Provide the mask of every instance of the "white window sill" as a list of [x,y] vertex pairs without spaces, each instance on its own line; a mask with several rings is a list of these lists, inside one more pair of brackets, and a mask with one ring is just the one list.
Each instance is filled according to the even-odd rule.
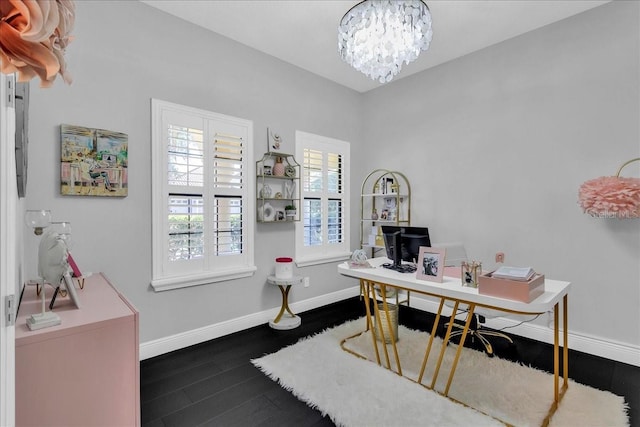
[[351,257],[351,252],[345,252],[343,253],[336,253],[328,255],[316,256],[312,256],[301,258],[296,258],[295,262],[297,267],[303,267],[322,264],[330,263],[334,262],[343,261]]
[[202,285],[252,276],[257,269],[255,265],[250,267],[236,268],[228,270],[203,273],[185,276],[179,276],[156,279],[151,281],[151,285],[156,292],[164,291]]

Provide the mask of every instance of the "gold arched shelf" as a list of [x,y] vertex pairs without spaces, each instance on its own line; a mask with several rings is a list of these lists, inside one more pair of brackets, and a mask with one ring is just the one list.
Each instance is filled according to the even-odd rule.
[[360,247],[367,250],[373,258],[377,250],[385,250],[379,226],[384,225],[410,225],[411,219],[411,190],[409,182],[405,175],[401,172],[384,169],[375,169],[366,176],[362,183],[361,189],[360,212]]

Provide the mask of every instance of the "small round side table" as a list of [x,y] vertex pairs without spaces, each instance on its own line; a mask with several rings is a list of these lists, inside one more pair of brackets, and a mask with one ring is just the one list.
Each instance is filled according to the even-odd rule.
[[280,330],[286,330],[298,327],[301,323],[301,318],[293,313],[289,307],[288,302],[288,296],[291,286],[301,284],[304,279],[300,276],[292,276],[294,277],[283,279],[272,275],[267,277],[267,282],[272,285],[278,286],[282,295],[282,305],[280,311],[273,321],[269,322],[270,327]]

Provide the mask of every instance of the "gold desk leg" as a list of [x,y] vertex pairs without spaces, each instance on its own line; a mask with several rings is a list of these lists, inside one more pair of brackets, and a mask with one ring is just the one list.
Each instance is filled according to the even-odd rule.
[[[382,339],[382,347],[384,351],[385,359],[387,368],[391,370],[390,360],[386,343],[386,338],[384,332],[382,328],[382,323],[380,317],[380,312],[375,295],[375,286],[370,282],[370,286],[374,303],[374,314],[376,325],[376,329],[379,333]],[[372,329],[372,335],[374,343],[377,347],[376,333]]]
[[[439,356],[434,373],[432,378],[431,389],[435,389],[435,386],[444,355],[446,349],[446,345],[450,337],[451,332],[454,321],[450,321],[444,338],[442,344],[441,350]],[[455,300],[455,303],[453,309],[452,319],[455,318],[455,313],[457,313],[458,306],[460,301]]]
[[440,298],[440,303],[439,307],[432,329],[431,333],[425,353],[420,373],[417,382],[421,384],[432,346],[433,341],[437,331],[437,326],[438,326],[445,300],[444,298]]
[[[399,356],[396,343],[396,338],[394,333],[390,316],[387,302],[385,297],[382,298],[383,306],[386,316],[387,324],[390,335],[391,342],[398,370],[398,374],[402,376],[402,370]],[[381,291],[381,295],[386,295],[386,284],[379,284]],[[382,329],[380,330],[381,334],[385,348],[386,350],[386,338]],[[399,307],[400,306],[396,305],[396,315],[399,316]]]
[[[373,331],[373,325],[371,317],[370,304],[370,298],[371,294],[372,286],[368,281],[361,279],[361,285],[365,293],[364,298],[365,307],[367,322],[367,330],[371,330],[372,343],[376,356],[376,361],[380,366],[381,362],[377,344],[375,335]],[[375,293],[374,296],[375,299]]]
[[542,423],[542,427],[547,427],[553,415],[557,409],[568,388],[568,295],[563,296],[563,350],[562,354],[563,358],[562,365],[563,375],[563,383],[561,389],[559,383],[560,371],[559,350],[559,302],[554,307],[554,348],[553,352],[554,372],[554,399],[546,417]]
[[568,293],[563,298],[563,361],[563,371],[564,387],[567,388],[568,386],[568,370],[569,372],[568,363],[568,301]]
[[[448,380],[446,387],[444,391],[444,396],[447,396],[449,391],[452,380],[456,370],[458,361],[462,351],[466,338],[473,316],[474,316],[475,304],[469,304],[469,307],[467,317],[465,324],[464,329],[462,333],[456,354],[450,372]],[[454,323],[450,320],[450,326]],[[445,346],[446,342],[443,342],[443,347]]]
[[289,290],[291,287],[291,285],[284,286],[280,285],[279,284],[279,288],[281,292],[282,296],[282,305],[280,310],[279,313],[274,320],[274,323],[278,323],[281,319],[282,315],[284,314],[285,310],[289,312],[292,316],[296,316],[291,311],[288,305],[288,296]]

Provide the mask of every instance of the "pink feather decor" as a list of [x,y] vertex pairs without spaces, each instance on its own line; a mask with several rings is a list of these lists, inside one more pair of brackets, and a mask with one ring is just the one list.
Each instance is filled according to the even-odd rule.
[[601,177],[584,182],[580,187],[579,192],[579,204],[585,213],[595,217],[616,218],[640,218],[640,178],[631,178],[619,177],[620,172],[624,166],[634,161],[640,161],[640,158],[625,163],[619,170],[617,176]]

